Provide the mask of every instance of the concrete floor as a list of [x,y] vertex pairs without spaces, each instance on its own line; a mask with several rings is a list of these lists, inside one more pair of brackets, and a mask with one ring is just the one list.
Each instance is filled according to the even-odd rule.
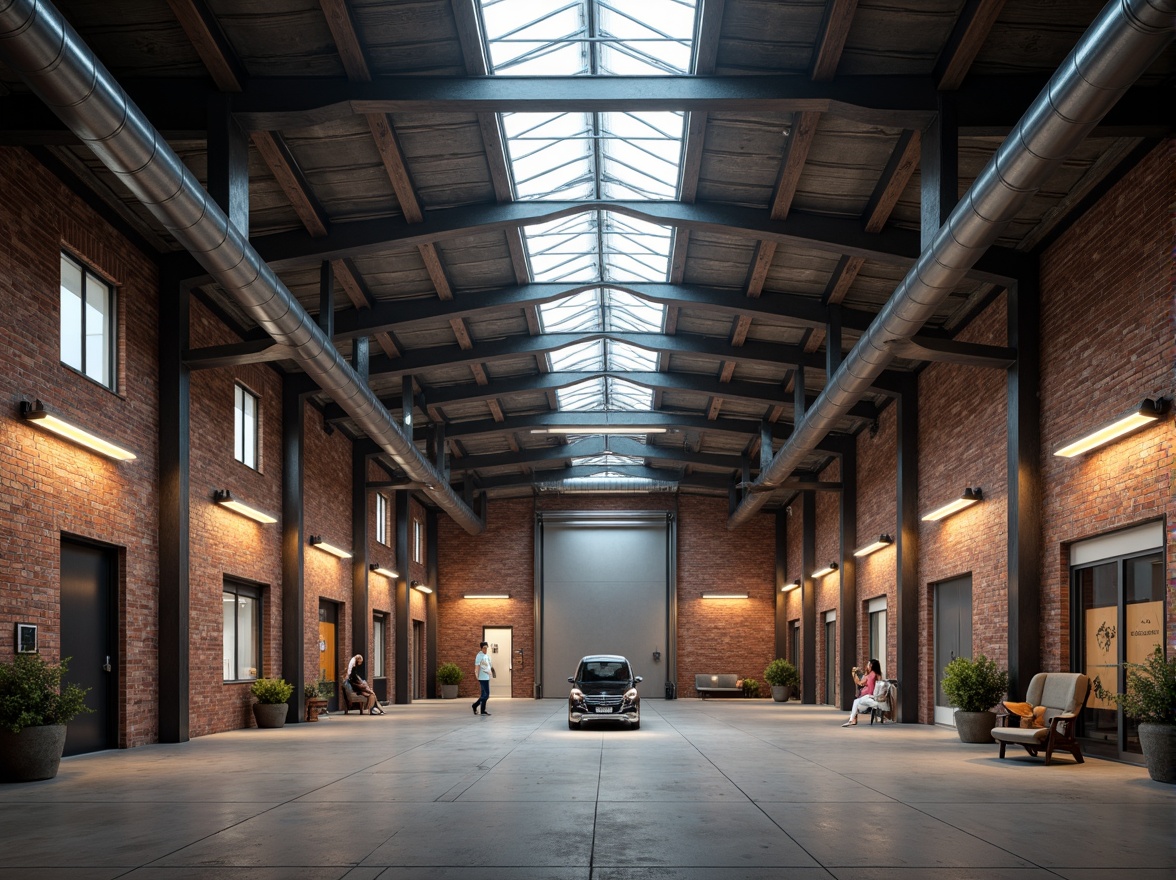
[[0,879],[103,880],[114,877],[224,880],[470,878],[481,880],[636,880],[642,878],[742,880],[1037,878],[1176,878],[1176,787],[1150,782],[1144,768],[1090,758],[1078,766],[1065,754],[1050,768],[1024,754],[999,762],[996,745],[963,745],[950,729],[907,725],[839,727],[844,715],[829,708],[744,700],[646,701],[641,729],[567,730],[565,705],[557,701],[491,700],[491,718],[472,717],[468,699],[390,707],[385,717],[335,715],[323,722],[202,737],[189,743],[66,758],[55,781],[0,785]]

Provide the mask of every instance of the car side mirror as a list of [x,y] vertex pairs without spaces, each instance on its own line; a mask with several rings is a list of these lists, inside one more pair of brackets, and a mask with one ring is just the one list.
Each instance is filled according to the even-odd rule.
[[634,679],[635,685],[636,683],[640,683],[644,680],[642,676],[636,676]]
[[574,684],[575,682],[575,678],[570,676],[567,680],[569,684]]

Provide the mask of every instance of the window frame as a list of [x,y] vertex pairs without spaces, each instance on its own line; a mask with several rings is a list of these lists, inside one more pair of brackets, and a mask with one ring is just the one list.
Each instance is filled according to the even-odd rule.
[[413,525],[413,549],[412,558],[414,563],[423,564],[424,560],[424,533],[423,522],[418,518],[414,517],[412,521]]
[[388,628],[388,614],[384,612],[374,612],[373,617],[373,635],[371,665],[370,674],[373,680],[387,677],[386,641]]
[[239,642],[240,624],[239,611],[241,598],[245,598],[255,603],[256,612],[253,623],[254,628],[253,637],[255,646],[252,659],[255,663],[251,666],[257,673],[251,678],[243,677],[224,678],[224,669],[222,665],[222,683],[229,684],[254,681],[263,676],[263,663],[264,653],[263,647],[264,629],[262,625],[264,610],[264,591],[262,587],[226,578],[222,587],[222,603],[227,595],[233,596],[233,623],[232,630],[233,648],[232,657],[227,656],[228,640],[230,633],[222,612],[222,663],[232,659],[236,670],[243,668],[241,660],[241,648]]
[[[255,471],[260,471],[260,396],[243,383],[238,381],[234,383],[234,460]],[[252,400],[252,442],[250,451],[252,462],[245,459],[247,437],[245,436],[246,412],[241,404]]]
[[383,493],[375,492],[375,538],[377,542],[385,546],[391,546],[390,540],[389,499]]
[[[118,361],[118,308],[119,304],[116,285],[96,271],[91,264],[63,249],[60,253],[59,280],[59,359],[61,364],[113,393],[118,393],[119,378]],[[72,363],[66,359],[65,340],[66,333],[65,310],[62,299],[65,289],[64,267],[67,262],[73,265],[79,273],[80,289],[77,294],[80,305],[78,349],[79,363]],[[107,381],[91,372],[87,327],[90,309],[89,290],[91,283],[105,291],[105,302],[101,314],[103,323],[101,360],[106,374]]]

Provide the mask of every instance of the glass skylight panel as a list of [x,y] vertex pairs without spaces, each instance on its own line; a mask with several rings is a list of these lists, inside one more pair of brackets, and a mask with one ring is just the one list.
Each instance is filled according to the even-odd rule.
[[669,228],[612,212],[603,212],[601,235],[605,280],[620,282],[629,281],[664,281],[668,278],[671,243],[671,232]]
[[606,410],[605,382],[602,376],[564,388],[558,389],[556,393],[560,411],[596,412]]
[[592,114],[581,112],[562,113],[502,113],[503,128],[507,141],[517,197],[521,200],[544,199],[577,200],[594,198],[597,188],[595,171],[596,159],[594,122]]
[[553,302],[541,304],[537,309],[542,331],[549,333],[603,330],[605,326],[603,312],[601,306],[601,291],[597,289],[583,291]]
[[608,411],[642,411],[647,412],[652,411],[653,393],[651,389],[631,383],[610,375],[606,380],[607,406]]
[[640,466],[644,464],[644,459],[633,456],[621,455],[607,451],[601,454],[590,456],[585,456],[571,459],[572,466],[591,466],[598,465],[608,467],[631,466]]
[[679,111],[633,113],[611,112],[598,114],[601,137],[601,198],[623,200],[674,199],[677,193],[685,115]]
[[696,0],[642,0],[638,3],[621,0],[598,0],[596,13],[600,34],[608,39],[599,45],[599,67],[601,72],[613,75],[657,75],[688,74],[692,64],[694,24],[696,9]]
[[653,372],[657,370],[658,360],[658,353],[626,343],[609,340],[607,344],[608,368],[615,371]]
[[653,390],[611,376],[606,377],[600,376],[556,391],[560,411],[599,412],[649,412],[652,408]]
[[584,0],[481,0],[482,14],[493,73],[515,75],[563,76],[589,73],[589,44],[584,41],[587,36],[587,18]]
[[600,280],[600,263],[596,212],[586,212],[525,228],[525,239],[530,259],[532,278],[538,282],[591,282]]
[[571,371],[582,371],[586,372],[603,371],[604,367],[604,342],[600,339],[570,345],[548,354],[552,372]]

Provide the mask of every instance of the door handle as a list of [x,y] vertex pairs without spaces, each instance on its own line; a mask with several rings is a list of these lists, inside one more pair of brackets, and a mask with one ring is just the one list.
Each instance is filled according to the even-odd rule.
[[103,671],[108,673],[112,671],[112,666],[110,661],[110,657],[108,654],[105,659],[105,663],[103,665]]

